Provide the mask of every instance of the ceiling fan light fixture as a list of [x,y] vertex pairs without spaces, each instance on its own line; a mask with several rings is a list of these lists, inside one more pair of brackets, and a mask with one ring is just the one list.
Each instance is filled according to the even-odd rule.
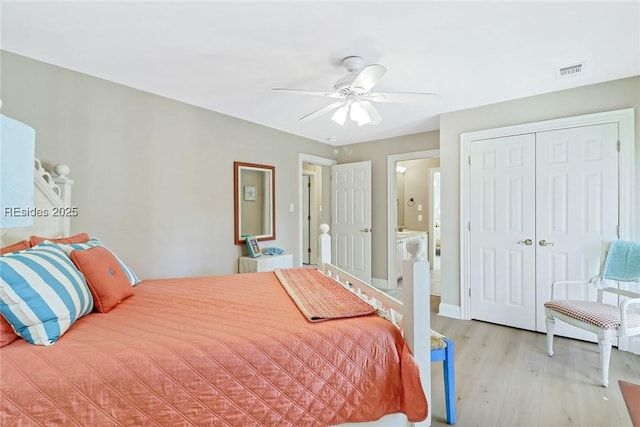
[[369,101],[365,100],[360,102],[361,105],[364,110],[367,114],[370,120],[369,124],[373,125],[376,125],[382,122],[382,118],[380,114],[373,105]]
[[359,102],[352,102],[350,109],[350,119],[357,122],[360,127],[366,124],[370,123],[371,119],[370,119],[369,115]]
[[379,64],[372,64],[364,66],[364,60],[357,56],[351,56],[343,59],[343,65],[349,73],[338,80],[334,85],[334,92],[294,89],[274,88],[273,90],[295,94],[319,96],[327,98],[338,98],[339,100],[316,110],[300,118],[299,121],[306,121],[334,112],[331,117],[333,121],[340,125],[344,125],[348,115],[351,120],[357,122],[360,127],[367,124],[376,125],[382,123],[382,116],[373,104],[378,102],[385,103],[423,103],[438,95],[431,93],[409,92],[371,92],[386,72],[386,68]]
[[340,125],[344,125],[345,122],[347,117],[347,114],[349,110],[348,106],[345,104],[341,106],[340,106],[331,117],[333,121]]
[[357,120],[358,125],[361,126],[365,125],[370,123],[370,119],[367,117],[363,117],[359,120]]

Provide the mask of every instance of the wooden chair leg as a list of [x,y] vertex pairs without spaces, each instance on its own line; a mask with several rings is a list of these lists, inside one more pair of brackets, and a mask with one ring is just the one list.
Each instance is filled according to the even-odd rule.
[[546,316],[546,326],[547,334],[546,338],[547,346],[547,353],[549,356],[553,356],[554,352],[553,351],[553,343],[554,333],[555,319],[551,316]]
[[603,387],[608,387],[608,378],[610,358],[611,351],[612,345],[610,341],[605,338],[603,339],[599,339],[598,343],[600,356],[601,373],[602,373],[601,383]]
[[446,410],[447,424],[456,424],[456,394],[455,390],[454,345],[452,340],[446,338],[447,347],[445,349],[445,357],[443,362],[444,380]]

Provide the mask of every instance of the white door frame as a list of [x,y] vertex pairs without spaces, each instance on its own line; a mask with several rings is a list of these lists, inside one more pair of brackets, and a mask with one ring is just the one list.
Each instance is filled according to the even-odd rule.
[[[397,287],[396,262],[397,244],[396,239],[397,217],[397,204],[396,195],[397,191],[396,168],[396,162],[401,161],[440,157],[440,149],[429,150],[391,155],[387,155],[387,213],[388,223],[387,228],[388,250],[388,274],[386,286],[387,289],[392,289]],[[378,286],[382,287],[381,282]]]
[[[429,217],[429,242],[427,250],[428,252],[428,259],[431,265],[431,269],[434,270],[433,263],[434,265],[436,247],[435,230],[435,195],[434,186],[435,180],[434,178],[435,174],[440,172],[440,167],[428,168],[429,178]],[[440,206],[442,206],[442,198],[440,193]],[[442,175],[440,174],[440,180]]]
[[[308,163],[323,166],[331,166],[337,164],[337,160],[326,158],[304,153],[299,153],[298,170],[298,212],[299,210],[298,219],[298,227],[299,231],[298,246],[298,256],[296,266],[302,266],[304,246],[303,243],[303,211],[302,207],[303,203],[303,163]],[[322,207],[323,211],[328,208],[328,201],[323,199],[323,205]]]
[[634,108],[625,109],[530,123],[465,133],[461,134],[460,177],[460,286],[460,311],[462,319],[470,320],[470,300],[469,296],[470,282],[470,270],[469,209],[470,205],[469,182],[470,171],[469,164],[469,146],[472,141],[482,139],[501,137],[525,133],[531,133],[575,127],[617,122],[619,127],[620,152],[619,175],[619,215],[620,239],[636,240],[640,231],[635,229],[636,225],[634,224],[636,207],[635,192],[635,169]]

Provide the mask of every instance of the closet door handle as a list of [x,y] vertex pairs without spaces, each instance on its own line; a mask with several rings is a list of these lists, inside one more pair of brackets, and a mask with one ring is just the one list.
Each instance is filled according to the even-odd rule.
[[371,231],[369,228],[365,228],[359,231],[362,232],[367,233]]
[[556,245],[552,242],[548,242],[545,240],[540,240],[539,243],[539,245],[544,247],[545,246],[553,246]]
[[533,242],[532,239],[527,239],[525,240],[516,242],[520,245],[525,245],[529,246],[532,245]]

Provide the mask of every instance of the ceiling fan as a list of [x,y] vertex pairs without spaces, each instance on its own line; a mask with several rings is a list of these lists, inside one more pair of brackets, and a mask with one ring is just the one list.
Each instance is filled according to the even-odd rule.
[[382,121],[382,117],[371,102],[402,103],[420,103],[429,101],[438,94],[431,93],[405,92],[372,92],[374,87],[386,72],[386,67],[376,64],[368,65],[363,68],[364,62],[362,58],[357,56],[350,56],[343,59],[343,64],[349,73],[337,81],[334,85],[335,92],[329,92],[276,88],[272,90],[296,94],[320,96],[331,98],[338,98],[339,100],[299,118],[303,122],[326,114],[335,109],[331,119],[343,126],[348,116],[360,126],[367,124],[377,125]]

